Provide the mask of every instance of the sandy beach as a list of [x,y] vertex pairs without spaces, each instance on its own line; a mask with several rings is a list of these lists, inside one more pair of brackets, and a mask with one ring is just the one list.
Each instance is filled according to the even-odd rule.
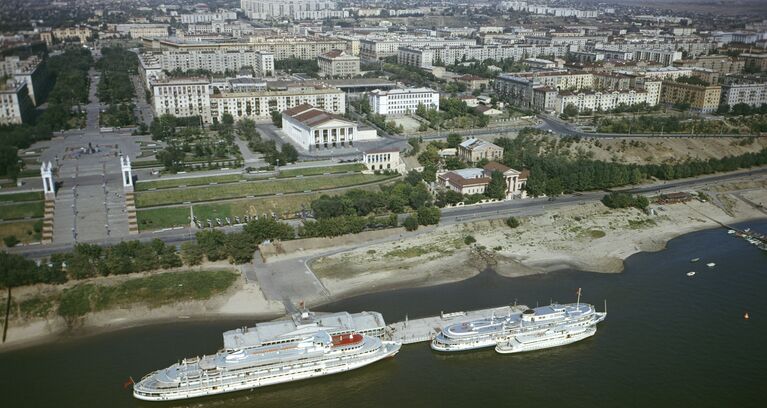
[[683,203],[651,206],[657,213],[651,216],[638,209],[610,209],[598,202],[561,208],[556,211],[522,219],[519,227],[512,229],[502,220],[484,221],[443,227],[415,236],[367,246],[315,259],[310,265],[334,298],[400,287],[434,285],[470,278],[489,266],[502,276],[515,277],[567,268],[603,273],[615,273],[623,271],[623,261],[636,252],[662,250],[670,239],[698,230],[721,227],[719,223],[732,224],[767,217],[765,210],[757,207],[756,203],[767,203],[767,181],[749,181],[727,184],[700,190],[711,198],[705,202],[695,199]]

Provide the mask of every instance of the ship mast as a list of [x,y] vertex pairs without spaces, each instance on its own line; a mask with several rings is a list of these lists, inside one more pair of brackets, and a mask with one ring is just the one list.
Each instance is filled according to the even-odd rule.
[[581,288],[578,288],[577,295],[577,306],[575,307],[579,308],[580,299],[581,295]]

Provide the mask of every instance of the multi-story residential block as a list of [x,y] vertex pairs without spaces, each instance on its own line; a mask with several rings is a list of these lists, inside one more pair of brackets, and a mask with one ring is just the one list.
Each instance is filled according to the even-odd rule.
[[10,80],[0,85],[0,125],[15,124],[20,124],[29,122],[32,116],[34,106],[28,92],[26,82]]
[[398,48],[398,63],[423,68],[432,66],[436,63],[453,64],[468,60],[483,61],[489,59],[498,61],[508,59],[518,61],[545,55],[564,56],[571,50],[569,46],[509,45],[499,45],[462,46],[446,46],[436,47],[432,46],[416,47],[411,46]]
[[351,144],[356,141],[371,140],[378,138],[376,132],[359,132],[357,123],[346,119],[339,115],[329,113],[313,107],[309,104],[302,104],[282,112],[282,130],[288,137],[305,150],[333,147],[340,145]]
[[626,90],[632,88],[634,84],[634,76],[625,74],[608,72],[594,72],[593,75],[594,88],[600,90]]
[[427,109],[439,109],[439,93],[429,88],[410,88],[406,89],[396,89],[388,91],[374,90],[368,94],[369,102],[373,112],[382,115],[402,115],[415,112],[419,106],[423,106]]
[[[223,73],[227,71],[237,72],[244,67],[252,67],[256,76],[263,77],[273,76],[274,70],[274,55],[270,53],[250,50],[226,50],[222,49],[204,50],[192,50],[186,51],[159,51],[140,54],[140,70],[154,70],[175,71],[204,70],[216,73]],[[144,77],[149,76],[144,73]]]
[[364,60],[376,60],[391,56],[398,55],[398,51],[400,47],[423,47],[427,46],[431,47],[470,46],[476,45],[476,40],[469,39],[426,37],[404,36],[377,36],[360,39],[360,57]]
[[767,104],[767,83],[730,83],[728,84],[722,85],[721,98],[720,102],[731,107],[738,104],[746,104],[754,107],[758,107]]
[[570,51],[567,55],[568,60],[576,62],[585,63],[593,63],[605,60],[605,54],[602,52],[598,52],[574,51]]
[[657,80],[675,80],[684,76],[693,76],[693,70],[691,69],[666,66],[668,67],[654,67],[643,69],[637,69],[636,72],[640,72],[645,78]]
[[78,25],[78,26],[58,28],[52,29],[53,36],[55,39],[61,41],[69,39],[76,38],[82,43],[88,42],[93,36],[93,31],[90,27]]
[[739,55],[739,58],[744,61],[744,70],[756,71],[767,72],[767,53],[761,54],[744,53]]
[[224,35],[239,38],[256,32],[256,28],[251,25],[244,22],[236,21],[219,21],[221,20],[208,23],[197,23],[189,24],[186,31],[186,34],[191,35]]
[[[594,74],[579,71],[571,72],[560,70],[560,71],[538,72],[530,72],[511,74],[502,74],[497,77],[493,84],[494,89],[502,96],[517,106],[530,109],[543,106],[552,106],[553,102],[546,98],[546,92],[539,96],[538,102],[534,102],[534,88],[545,87],[556,91],[590,89],[594,87]],[[543,96],[543,101],[539,98]]]
[[224,92],[210,96],[211,103],[210,108],[211,116],[220,121],[225,113],[231,114],[235,120],[246,118],[258,120],[268,120],[274,111],[281,112],[305,103],[322,110],[336,114],[343,114],[346,109],[345,93],[337,88],[317,86],[305,86],[303,87],[291,87],[281,90],[272,90],[253,92]]
[[290,19],[294,20],[313,19],[338,18],[349,17],[348,10],[337,10],[337,5],[335,1],[323,0],[241,0],[241,7],[249,18],[254,19]]
[[492,161],[502,160],[504,151],[502,147],[496,145],[490,142],[474,138],[470,138],[459,144],[457,150],[457,156],[462,160],[468,163],[475,163],[481,160],[486,159]]
[[169,36],[169,25],[165,24],[116,24],[112,27],[115,32],[124,35],[126,35],[134,39],[147,37],[152,38],[157,37],[161,38]]
[[595,48],[593,52],[599,54],[603,55],[603,59],[611,61],[629,61],[634,59],[634,54],[632,51],[628,51],[616,49],[606,48]]
[[303,59],[315,59],[320,55],[335,49],[347,49],[347,40],[329,37],[316,38],[315,37],[251,37],[250,41],[246,42],[231,41],[209,42],[188,41],[177,39],[150,39],[146,38],[142,41],[147,49],[155,49],[177,51],[214,51],[218,50],[227,51],[258,51],[271,53],[275,60],[292,58]]
[[742,60],[724,55],[709,55],[705,56],[700,56],[694,59],[688,60],[679,60],[674,62],[674,65],[681,68],[691,68],[695,67],[711,69],[718,72],[723,75],[732,74],[736,74],[742,72],[745,64],[746,63]]
[[232,11],[221,10],[217,12],[201,13],[181,14],[180,19],[183,24],[210,23],[214,21],[226,21],[237,20],[237,12]]
[[689,104],[691,109],[702,112],[713,112],[718,108],[721,97],[721,87],[717,85],[706,86],[694,85],[679,82],[664,80],[661,91],[661,102],[669,104]]
[[646,61],[657,62],[667,66],[672,64],[675,61],[682,59],[682,52],[678,51],[660,50],[653,50],[638,50],[634,51],[634,60],[641,61]]
[[333,50],[317,57],[317,60],[320,72],[327,76],[336,77],[352,77],[360,74],[360,58],[356,56],[349,54],[342,50]]
[[616,108],[622,105],[629,106],[645,103],[650,104],[647,92],[634,90],[612,90],[614,91],[592,92],[572,92],[566,91],[560,92],[557,97],[556,108],[556,113],[562,113],[568,105],[572,105],[582,112],[586,110],[593,111],[608,111]]
[[175,79],[165,79],[153,81],[151,87],[153,98],[153,104],[155,115],[160,116],[164,114],[168,114],[179,117],[183,117],[200,116],[202,121],[207,124],[212,123],[210,94],[211,92],[209,80],[204,78],[179,78]]
[[50,78],[45,61],[36,56],[32,56],[25,59],[21,59],[17,56],[8,56],[0,60],[0,78],[12,78],[16,81],[26,83],[29,97],[35,106],[39,105],[46,95],[50,87]]

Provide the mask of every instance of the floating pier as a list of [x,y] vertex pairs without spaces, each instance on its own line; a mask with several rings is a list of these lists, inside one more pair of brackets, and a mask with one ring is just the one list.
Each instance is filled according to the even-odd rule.
[[408,319],[407,316],[405,321],[393,323],[387,326],[384,338],[388,340],[397,341],[403,344],[412,344],[422,342],[430,341],[445,327],[449,325],[466,321],[492,317],[493,316],[506,316],[510,314],[520,313],[529,308],[523,305],[513,305],[472,311],[464,311],[448,313],[441,313],[437,316],[427,317],[415,319]]

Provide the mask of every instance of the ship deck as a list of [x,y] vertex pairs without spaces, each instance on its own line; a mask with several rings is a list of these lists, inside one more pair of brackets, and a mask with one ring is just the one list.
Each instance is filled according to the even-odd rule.
[[430,341],[447,326],[458,323],[495,316],[504,316],[515,313],[520,313],[528,308],[523,305],[514,305],[463,312],[443,313],[439,315],[415,319],[407,319],[404,321],[391,324],[387,327],[384,339],[400,342],[403,344],[411,344]]

